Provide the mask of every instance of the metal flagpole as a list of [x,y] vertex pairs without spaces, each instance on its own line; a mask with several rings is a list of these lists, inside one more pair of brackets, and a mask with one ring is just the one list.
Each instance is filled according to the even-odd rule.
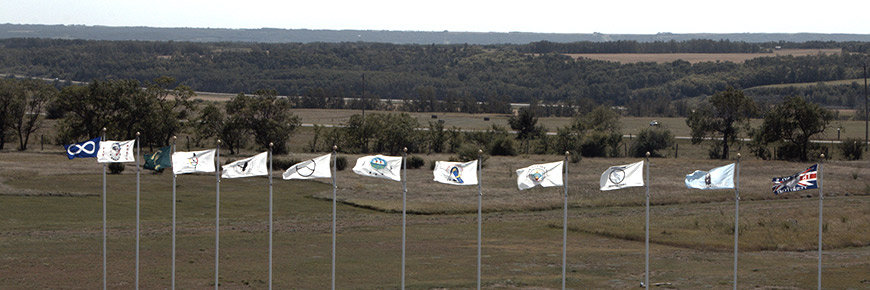
[[562,289],[564,290],[566,287],[566,278],[567,256],[567,226],[568,218],[567,220],[568,210],[568,198],[567,175],[567,162],[570,152],[566,150],[565,155],[565,159],[563,162],[563,167],[564,169],[563,174],[564,196],[564,205],[563,228],[563,247],[562,260],[563,264],[562,271]]
[[136,253],[135,280],[135,289],[139,289],[139,268],[140,246],[140,173],[141,169],[139,165],[140,147],[140,132],[136,132],[136,141],[135,141],[137,150],[136,157],[136,165],[137,169],[136,174]]
[[[103,162],[103,170],[102,174],[103,179],[102,190],[102,201],[103,231],[103,239],[102,243],[103,249],[103,290],[107,289],[107,246],[106,248],[107,240],[107,233],[106,210],[106,176],[107,164]],[[106,139],[106,129],[105,126],[102,130],[103,132],[101,140],[102,141]]]
[[332,201],[332,255],[331,278],[331,289],[335,290],[335,279],[336,251],[335,253],[336,245],[336,218],[337,220],[336,211],[336,192],[337,188],[336,183],[336,168],[337,150],[337,146],[335,145],[333,146],[332,161],[332,166],[331,171],[333,192]]
[[[176,186],[177,176],[173,170],[172,193],[172,252],[171,275],[171,289],[174,290],[175,288],[175,271],[176,249]],[[173,143],[171,149],[170,156],[175,153],[176,146],[177,140],[177,136],[173,136]]]
[[821,154],[821,160],[818,167],[818,177],[817,179],[819,191],[819,223],[818,246],[818,289],[821,290],[822,272],[822,251],[823,243],[822,245],[823,223],[823,186],[822,182],[823,172],[823,166],[825,155]]
[[477,248],[478,252],[477,259],[477,289],[480,290],[481,288],[481,257],[482,235],[482,190],[481,186],[482,150],[479,150],[479,154],[477,164],[478,193],[478,243]]
[[220,164],[220,148],[221,140],[219,139],[217,140],[216,161],[215,175],[216,177],[216,222],[215,245],[215,279],[214,283],[215,289],[219,289],[219,227],[220,205],[220,173],[221,169]]
[[646,151],[646,163],[645,161],[646,169],[646,200],[645,204],[646,209],[645,240],[645,280],[644,285],[645,289],[649,290],[649,226],[649,220],[650,212],[649,201],[650,197],[649,190],[650,175],[649,168],[649,159],[650,153]]
[[738,247],[739,225],[739,203],[740,199],[739,192],[740,168],[740,161],[741,155],[739,152],[737,155],[736,177],[735,180],[735,205],[734,246],[734,276],[733,289],[737,290],[737,286],[738,254]]
[[406,246],[406,197],[407,193],[406,180],[406,163],[407,147],[403,148],[402,167],[402,179],[403,197],[402,220],[402,270],[401,289],[405,289],[405,268]]
[[268,260],[269,264],[268,277],[269,275],[268,289],[272,290],[272,281],[273,273],[272,269],[273,261],[272,262],[273,254],[273,184],[272,180],[273,166],[272,162],[273,154],[272,149],[274,144],[270,141],[269,148],[269,213],[269,256]]

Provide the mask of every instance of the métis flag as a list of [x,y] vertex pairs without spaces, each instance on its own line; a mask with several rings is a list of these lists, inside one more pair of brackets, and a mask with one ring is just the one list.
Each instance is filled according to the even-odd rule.
[[259,176],[264,176],[269,174],[268,167],[268,151],[266,151],[251,157],[239,160],[226,165],[222,166],[222,178],[235,178]]
[[624,165],[610,167],[600,176],[600,191],[614,190],[629,187],[635,187],[644,186],[643,169],[644,161]]
[[714,168],[709,171],[703,171],[697,170],[690,174],[686,175],[685,183],[688,188],[693,188],[705,190],[708,189],[731,189],[735,188],[734,181],[735,164],[733,163],[728,165]]
[[358,158],[354,167],[353,168],[353,172],[360,175],[397,181],[401,181],[401,169],[402,157],[398,157],[378,155],[372,156],[365,156]]
[[172,162],[173,174],[181,174],[199,172],[213,172],[216,170],[215,163],[215,156],[216,150],[214,149],[189,152],[176,152],[171,155]]
[[296,179],[332,178],[330,163],[331,153],[323,156],[318,157],[305,161],[294,164],[283,173],[283,179],[287,180]]
[[110,163],[131,162],[135,162],[135,156],[134,149],[136,140],[129,140],[125,141],[100,141],[100,147],[97,154],[97,159],[98,163]]
[[803,171],[794,175],[790,176],[775,178],[772,179],[773,184],[772,189],[773,193],[777,195],[783,193],[818,188],[817,173],[818,164],[816,164]]
[[456,162],[437,161],[433,171],[434,177],[434,181],[447,184],[458,185],[477,185],[478,181],[477,174],[478,160],[464,163]]
[[162,171],[163,169],[172,167],[171,156],[171,146],[168,146],[157,149],[153,154],[144,154],[144,163],[143,168],[146,169],[158,171]]
[[78,143],[68,145],[64,145],[64,147],[70,160],[76,158],[91,158],[96,157],[100,147],[101,136],[93,139]]
[[523,190],[532,188],[538,185],[545,187],[563,186],[563,171],[564,161],[555,162],[542,164],[534,164],[534,165],[516,170],[517,178],[517,183],[519,190]]

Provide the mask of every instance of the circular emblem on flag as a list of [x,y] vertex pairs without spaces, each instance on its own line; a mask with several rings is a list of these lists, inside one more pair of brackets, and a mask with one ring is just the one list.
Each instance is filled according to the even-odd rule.
[[711,176],[709,172],[705,175],[705,181],[706,187],[711,187],[712,183]]
[[297,173],[301,176],[306,177],[308,177],[314,174],[316,167],[316,163],[312,158],[309,163],[303,164],[302,165],[302,166],[297,165],[295,168]]
[[452,166],[449,170],[450,175],[450,179],[458,183],[464,183],[464,182],[461,177],[461,170],[462,169],[457,166]]
[[[88,141],[84,143],[80,145],[81,144],[73,144],[68,147],[67,151],[69,155],[76,155],[83,152],[89,155],[94,153],[96,149],[96,143],[93,141]],[[90,146],[90,149],[88,149],[88,146]]]
[[374,157],[370,162],[370,166],[375,169],[378,170],[383,169],[385,168],[387,163],[384,159],[379,157]]
[[200,159],[194,153],[192,157],[188,158],[188,161],[189,165],[194,167],[194,168],[198,165],[199,161],[198,159]]
[[617,184],[621,183],[624,179],[625,177],[625,173],[623,169],[621,168],[615,168],[610,172],[609,179],[613,184]]
[[120,143],[116,142],[117,143],[113,143],[111,148],[110,157],[112,160],[117,161],[120,159],[121,155],[121,147]]
[[536,166],[536,167],[530,169],[529,173],[528,175],[530,179],[537,183],[539,183],[545,179],[546,177],[546,169],[540,166]]

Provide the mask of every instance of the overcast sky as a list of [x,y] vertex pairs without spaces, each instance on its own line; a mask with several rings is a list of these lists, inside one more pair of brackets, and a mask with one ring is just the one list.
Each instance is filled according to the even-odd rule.
[[3,0],[0,6],[0,23],[29,24],[73,24],[119,26],[226,28],[342,29],[423,31],[524,32],[638,34],[652,34],[660,32],[685,33],[795,33],[800,32],[870,34],[870,0],[789,1],[745,0],[717,1],[693,0],[632,1],[609,0],[582,1],[576,0],[485,1],[467,0],[414,1],[308,0],[301,1],[221,0],[145,0]]

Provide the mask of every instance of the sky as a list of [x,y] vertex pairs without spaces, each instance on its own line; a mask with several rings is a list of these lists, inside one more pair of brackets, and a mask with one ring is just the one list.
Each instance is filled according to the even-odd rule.
[[218,28],[278,28],[291,29],[436,31],[479,32],[599,33],[612,34],[699,33],[831,33],[870,34],[870,0],[791,1],[747,0],[716,1],[694,0],[629,1],[611,0],[581,1],[577,0],[487,1],[464,0],[410,1],[287,0],[283,1],[240,0],[146,0],[3,0],[0,4],[0,23],[170,27]]

